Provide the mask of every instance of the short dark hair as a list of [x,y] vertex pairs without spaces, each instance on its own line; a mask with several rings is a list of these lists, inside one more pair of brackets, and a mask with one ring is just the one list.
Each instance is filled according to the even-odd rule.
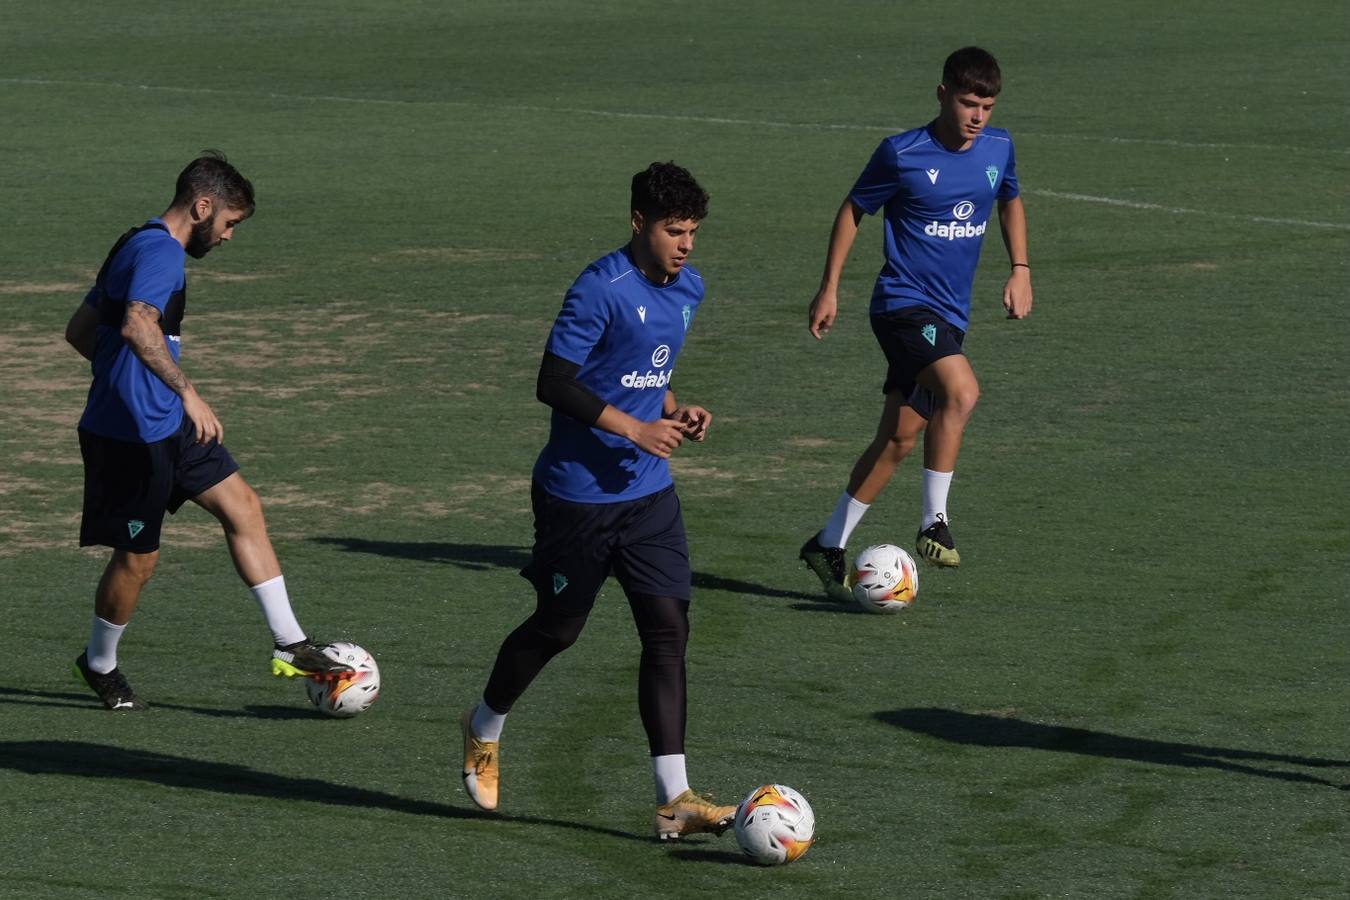
[[672,162],[655,162],[633,176],[631,186],[631,209],[641,213],[644,219],[655,221],[692,219],[701,220],[706,217],[709,197],[696,181],[689,171]]
[[982,97],[995,97],[1001,92],[1001,72],[997,61],[993,55],[979,47],[970,46],[954,51],[946,60],[943,67],[942,84],[950,91],[957,93],[972,93]]
[[250,181],[240,174],[238,170],[226,160],[224,154],[217,150],[203,150],[201,156],[191,162],[178,176],[172,205],[176,207],[191,204],[196,197],[208,196],[230,207],[244,211],[249,216],[255,209],[254,190]]

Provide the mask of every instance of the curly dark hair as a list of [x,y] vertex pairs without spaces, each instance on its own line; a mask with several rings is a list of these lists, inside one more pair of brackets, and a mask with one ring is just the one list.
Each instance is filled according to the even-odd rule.
[[643,171],[635,174],[632,179],[631,190],[631,209],[641,213],[645,220],[654,221],[693,219],[697,221],[706,218],[709,197],[689,171],[672,162],[654,162]]
[[183,206],[191,203],[198,196],[208,196],[232,208],[242,210],[249,216],[254,212],[255,206],[253,185],[217,150],[204,150],[201,156],[191,162],[178,176],[172,206]]
[[993,55],[979,47],[969,46],[953,52],[946,60],[943,67],[942,84],[957,94],[971,93],[983,97],[995,97],[1001,92],[1001,72],[997,61]]

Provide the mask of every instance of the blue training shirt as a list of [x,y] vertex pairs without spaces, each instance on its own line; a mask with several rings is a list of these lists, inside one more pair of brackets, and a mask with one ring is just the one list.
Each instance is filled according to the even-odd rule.
[[120,333],[127,303],[136,300],[153,306],[161,312],[160,326],[170,355],[177,362],[180,356],[181,320],[185,304],[185,248],[167,231],[161,219],[153,218],[114,249],[84,302],[99,312],[95,353],[91,365],[93,380],[79,428],[94,434],[127,442],[150,443],[169,437],[179,428],[183,413],[181,399],[135,355]]
[[934,132],[936,121],[925,126],[883,139],[851,191],[850,200],[870,215],[884,207],[884,263],[874,288],[870,309],[872,314],[914,306],[926,306],[963,332],[968,327],[971,291],[984,235],[994,219],[994,200],[1010,200],[1019,195],[1013,144],[1007,131],[987,126],[966,150],[957,152],[944,147]]
[[[626,246],[591,263],[570,287],[546,343],[546,351],[581,366],[576,379],[604,401],[641,421],[654,421],[662,416],[667,388],[687,331],[705,292],[701,275],[687,264],[669,284],[657,285],[640,273]],[[553,409],[549,439],[534,466],[533,478],[550,494],[574,503],[608,503],[640,499],[673,484],[667,460],[644,452],[626,439],[586,425]]]

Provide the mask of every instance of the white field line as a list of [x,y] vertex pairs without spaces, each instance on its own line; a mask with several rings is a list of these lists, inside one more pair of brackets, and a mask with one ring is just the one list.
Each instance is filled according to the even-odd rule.
[[1030,189],[1025,192],[1030,195],[1134,209],[1156,211],[1184,215],[1198,215],[1252,223],[1282,225],[1350,231],[1350,223],[1340,223],[1249,215],[1206,210],[1083,194],[1042,189]]
[[[261,93],[224,89],[139,84],[122,82],[25,78],[0,78],[0,84],[36,86],[90,87],[170,93],[223,95],[306,102],[390,106],[439,106],[587,116],[618,119],[688,122],[708,124],[822,131],[832,130],[890,132],[902,130],[899,126],[854,124],[800,123],[768,120],[653,113],[623,112],[583,108],[512,104],[491,104],[471,101],[386,99],[270,92]],[[1189,215],[1200,215],[1259,224],[1272,224],[1350,231],[1350,224],[1234,214],[1051,190],[1027,190],[1028,194],[1072,201]],[[1181,141],[1170,139],[1153,139],[1019,132],[1019,136],[1055,140],[1071,140],[1112,144],[1161,146],[1188,149],[1262,150],[1295,153],[1323,153],[1337,155],[1350,155],[1350,149],[1296,147],[1279,145]]]
[[[605,110],[584,108],[517,104],[494,104],[472,101],[391,99],[244,91],[225,89],[140,84],[124,82],[1,77],[0,84],[47,86],[95,87],[173,93],[227,95],[280,100],[394,106],[444,106],[577,115],[622,119],[687,122],[773,128],[826,131],[839,130],[895,133],[908,127],[894,124],[821,123]],[[1180,140],[1031,132],[1019,129],[1017,137],[1130,145],[1144,145],[1190,149],[1264,150],[1298,154],[1350,155],[1350,148],[1323,148],[1270,144],[1184,141]]]

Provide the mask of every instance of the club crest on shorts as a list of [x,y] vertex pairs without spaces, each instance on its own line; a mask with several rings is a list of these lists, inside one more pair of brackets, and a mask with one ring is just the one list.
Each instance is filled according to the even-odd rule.
[[986,168],[985,171],[992,189],[996,188],[999,171],[998,167],[991,165]]
[[935,325],[930,323],[923,326],[921,333],[931,346],[935,346],[936,330]]
[[561,593],[568,585],[568,580],[562,573],[554,573],[552,577],[552,585],[555,596]]
[[145,527],[145,523],[141,520],[136,519],[132,519],[127,521],[127,527],[130,539],[133,539],[137,537]]

